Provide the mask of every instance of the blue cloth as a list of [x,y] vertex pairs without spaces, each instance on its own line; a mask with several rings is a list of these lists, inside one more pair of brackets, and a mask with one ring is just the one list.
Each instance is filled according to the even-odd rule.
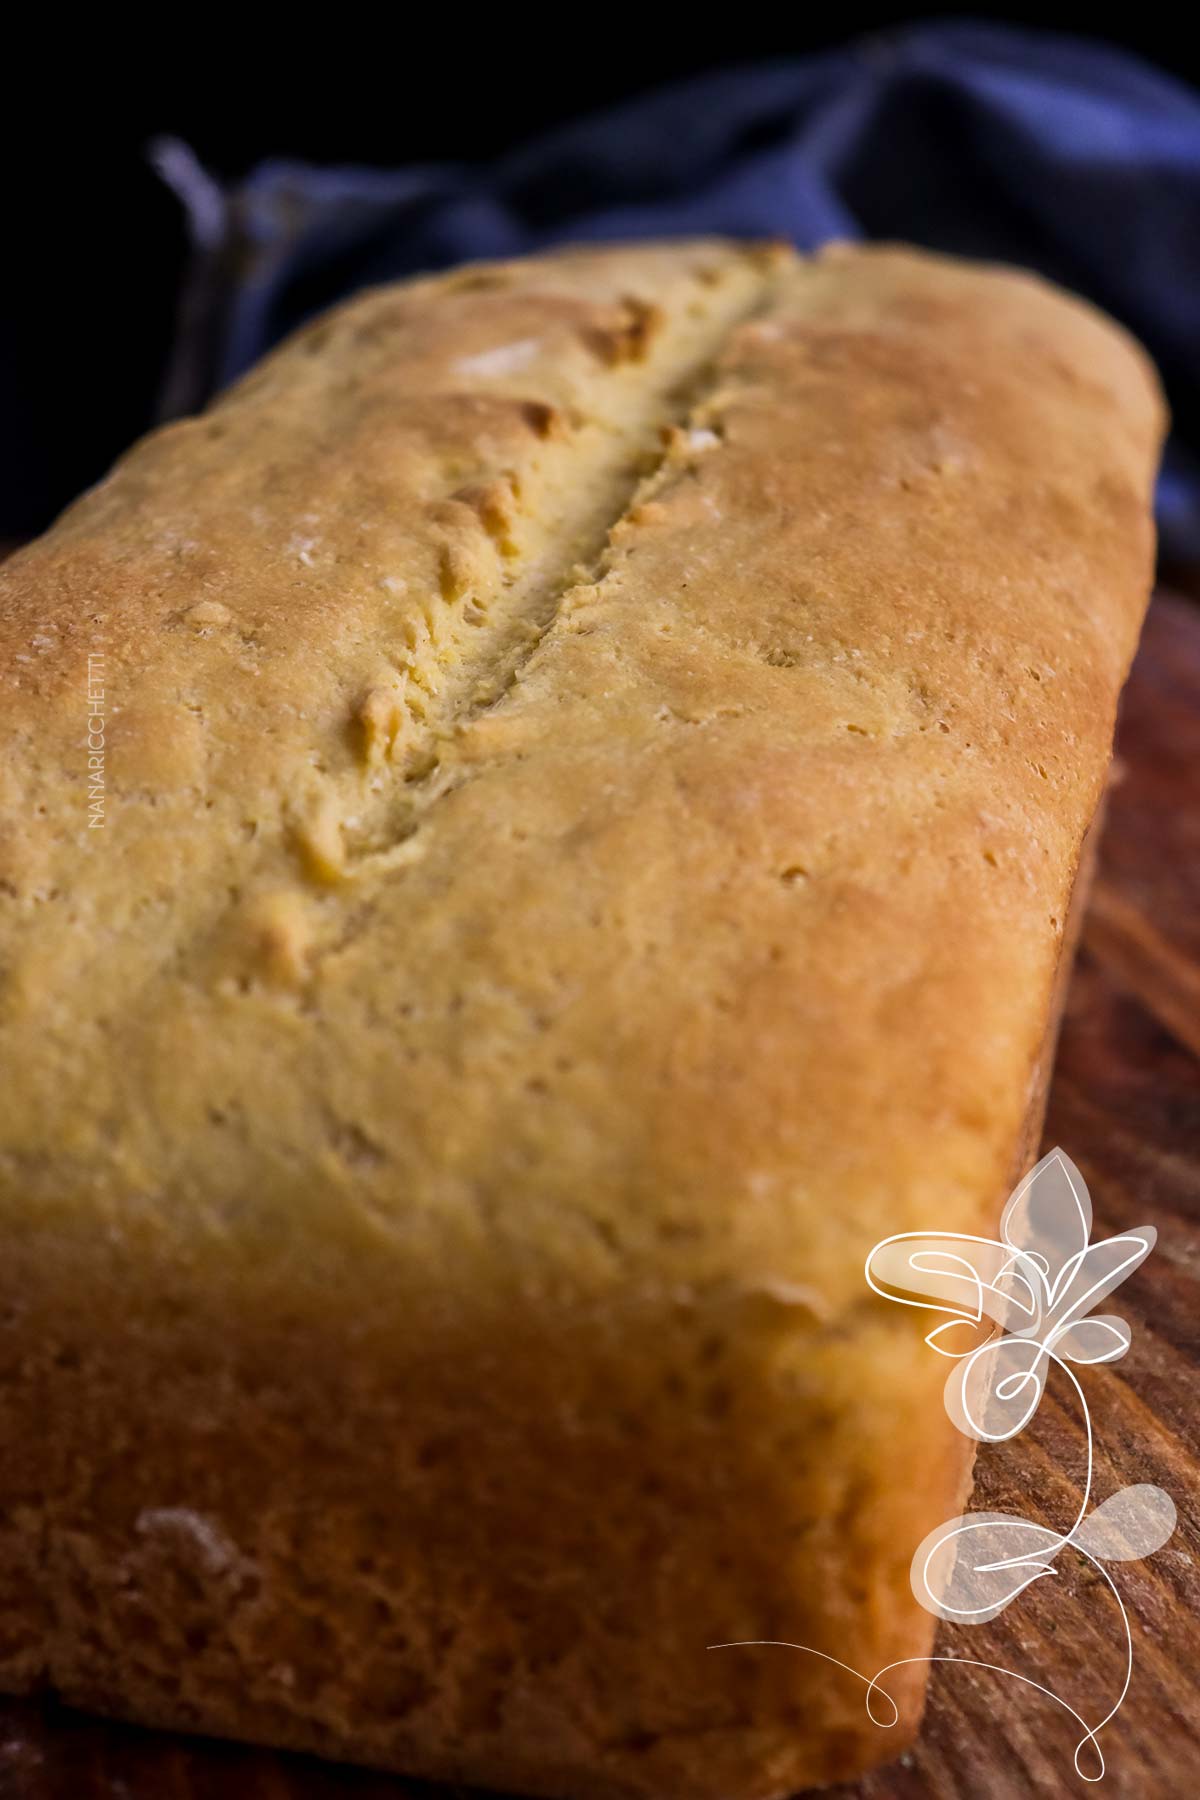
[[197,254],[190,308],[195,326],[172,376],[172,405],[194,405],[310,314],[361,285],[473,258],[514,255],[557,242],[700,232],[782,236],[807,249],[832,236],[901,238],[949,251],[1029,265],[1094,300],[1128,325],[1156,356],[1171,395],[1177,426],[1159,493],[1160,527],[1168,556],[1200,562],[1200,96],[1124,53],[1082,41],[985,25],[930,23],[806,59],[752,65],[698,77],[565,126],[487,166],[436,164],[387,172],[268,161],[234,191],[219,190],[177,143],[157,147],[158,165],[187,202]]

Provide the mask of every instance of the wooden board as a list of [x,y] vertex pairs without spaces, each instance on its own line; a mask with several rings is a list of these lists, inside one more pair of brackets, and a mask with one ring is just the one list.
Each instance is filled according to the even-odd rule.
[[[1153,608],[1123,712],[1118,768],[1100,866],[1069,996],[1050,1102],[1045,1143],[1063,1145],[1091,1185],[1098,1235],[1149,1221],[1159,1228],[1159,1247],[1113,1302],[1133,1327],[1133,1348],[1118,1368],[1083,1371],[1096,1434],[1095,1498],[1138,1480],[1165,1486],[1177,1503],[1180,1524],[1172,1542],[1148,1561],[1112,1565],[1132,1626],[1135,1665],[1128,1697],[1102,1741],[1109,1771],[1098,1789],[1079,1780],[1071,1764],[1079,1730],[1065,1711],[1028,1685],[965,1665],[937,1665],[921,1740],[898,1764],[830,1795],[830,1800],[1045,1800],[1090,1792],[1114,1800],[1171,1800],[1200,1792],[1200,1487],[1197,1480],[1197,1368],[1200,1352],[1200,604],[1160,593]],[[449,1791],[268,1752],[139,1732],[32,1703],[0,1701],[0,1800],[418,1800],[445,1800]],[[1058,1577],[1040,1582],[991,1625],[942,1632],[938,1652],[996,1663],[1055,1690],[1091,1722],[1107,1711],[1124,1678],[1124,1641],[1114,1597],[1080,1557],[1063,1557]],[[1036,1512],[1048,1523],[1065,1526],[1075,1515],[1086,1452],[1078,1405],[1052,1383],[1035,1422],[1013,1444],[980,1455],[974,1506],[1000,1511]]]

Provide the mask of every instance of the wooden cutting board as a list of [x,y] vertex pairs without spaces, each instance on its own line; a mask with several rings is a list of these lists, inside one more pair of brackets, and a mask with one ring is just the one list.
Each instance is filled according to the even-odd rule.
[[[1157,1482],[1175,1498],[1180,1520],[1172,1542],[1147,1561],[1111,1565],[1131,1622],[1135,1663],[1127,1699],[1102,1739],[1108,1775],[1091,1788],[1072,1771],[1078,1728],[1066,1712],[1028,1684],[961,1664],[936,1665],[924,1728],[916,1748],[880,1773],[830,1793],[829,1800],[1040,1800],[1093,1793],[1110,1800],[1179,1800],[1200,1792],[1200,1473],[1197,1460],[1197,1366],[1200,1356],[1200,604],[1161,592],[1154,604],[1124,706],[1117,775],[1097,880],[1069,995],[1050,1102],[1045,1145],[1061,1144],[1089,1180],[1100,1235],[1146,1222],[1158,1227],[1159,1246],[1113,1302],[1134,1328],[1131,1352],[1116,1368],[1083,1370],[1096,1436],[1095,1499],[1131,1482]],[[151,1734],[66,1713],[49,1704],[0,1700],[0,1800],[419,1800],[447,1800],[450,1791],[259,1750]],[[1124,1679],[1124,1640],[1114,1597],[1080,1557],[1063,1557],[1057,1578],[1039,1582],[990,1625],[944,1630],[937,1650],[1018,1671],[1057,1693],[1091,1722],[1107,1712]],[[975,1508],[1036,1514],[1062,1526],[1075,1517],[1086,1446],[1077,1404],[1052,1382],[1035,1422],[1008,1446],[985,1449],[977,1465]]]

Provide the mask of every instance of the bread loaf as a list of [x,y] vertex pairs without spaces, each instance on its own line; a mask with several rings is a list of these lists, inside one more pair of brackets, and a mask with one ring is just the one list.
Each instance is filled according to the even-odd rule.
[[707,1646],[742,1638],[798,1640],[864,1672],[928,1652],[932,1627],[908,1588],[913,1549],[960,1501],[969,1471],[918,1316],[868,1293],[862,1263],[879,1237],[910,1229],[989,1232],[1025,1152],[1081,846],[1103,789],[1115,711],[1151,579],[1150,489],[1163,409],[1142,353],[1093,311],[1027,277],[884,247],[822,254],[702,242],[580,251],[461,271],[365,295],[302,332],[204,415],[153,434],[0,579],[0,1685],[127,1717],[562,1800],[763,1800],[894,1757],[918,1725],[924,1668],[890,1676],[902,1723],[875,1728],[859,1681],[812,1655]]

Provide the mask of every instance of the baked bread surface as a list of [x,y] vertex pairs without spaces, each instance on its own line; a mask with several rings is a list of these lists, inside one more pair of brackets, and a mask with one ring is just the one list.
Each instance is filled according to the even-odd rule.
[[[1151,576],[1150,485],[1163,416],[1146,359],[1113,325],[1028,277],[893,249],[835,250],[805,262],[782,250],[700,242],[575,252],[462,271],[364,296],[307,329],[202,417],[157,432],[0,576],[0,1683],[154,1723],[235,1735],[531,1794],[760,1800],[894,1756],[919,1722],[921,1667],[888,1678],[903,1722],[885,1734],[868,1721],[861,1682],[800,1652],[706,1647],[747,1638],[803,1642],[864,1672],[928,1651],[932,1629],[907,1584],[914,1546],[958,1505],[969,1472],[918,1317],[868,1295],[862,1262],[879,1237],[908,1229],[993,1230],[1035,1105],[1069,902]],[[106,711],[104,825],[88,825],[88,656]]]

